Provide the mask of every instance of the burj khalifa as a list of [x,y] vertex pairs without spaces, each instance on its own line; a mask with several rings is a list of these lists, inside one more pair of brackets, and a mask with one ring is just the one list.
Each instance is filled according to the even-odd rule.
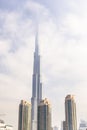
[[38,33],[36,33],[35,44],[34,60],[33,72],[32,81],[32,95],[31,102],[32,106],[31,115],[31,130],[37,130],[37,111],[38,105],[42,99],[42,85],[40,77],[40,57],[39,53],[38,38]]

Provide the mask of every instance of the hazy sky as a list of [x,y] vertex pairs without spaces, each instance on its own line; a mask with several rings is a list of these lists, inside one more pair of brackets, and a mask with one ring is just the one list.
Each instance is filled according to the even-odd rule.
[[[53,126],[55,125],[60,126],[62,120],[64,120],[64,99],[67,94],[71,94],[75,95],[75,98],[77,106],[77,115],[78,121],[81,119],[87,120],[87,105],[86,101],[87,97],[87,0],[56,0],[0,0],[0,114],[0,118],[5,120],[6,124],[10,124],[14,126],[14,130],[17,130],[18,126],[18,106],[21,99],[29,100],[30,102],[31,96],[32,84],[33,62],[33,56],[35,41],[36,18],[39,22],[39,38],[38,36],[39,41],[41,60],[41,76],[43,84],[43,97],[47,97],[50,101],[52,105],[52,122]],[[1,116],[1,114],[6,114],[5,116]]]

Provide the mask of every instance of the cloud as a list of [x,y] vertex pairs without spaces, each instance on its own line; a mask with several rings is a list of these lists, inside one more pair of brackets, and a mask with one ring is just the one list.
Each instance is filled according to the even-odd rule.
[[0,54],[4,54],[7,53],[8,49],[9,51],[10,42],[6,40],[2,39],[1,41],[0,39]]
[[[36,18],[38,18],[39,24],[39,35],[38,37],[40,46],[41,62],[41,76],[43,84],[43,97],[47,97],[51,100],[52,104],[53,114],[53,118],[52,120],[54,125],[58,124],[59,126],[61,120],[64,120],[64,99],[66,95],[70,93],[75,95],[76,100],[77,104],[78,120],[81,118],[87,119],[86,108],[86,104],[84,99],[86,98],[87,82],[87,60],[86,62],[87,52],[86,50],[87,46],[86,44],[87,40],[86,36],[87,34],[87,29],[86,23],[87,19],[86,12],[86,1],[81,2],[77,1],[67,1],[66,3],[62,0],[61,2],[54,0],[56,1],[27,1],[27,0],[19,4],[19,1],[15,1],[15,4],[11,3],[8,3],[8,9],[6,8],[6,4],[1,1],[2,5],[0,9],[0,68],[0,95],[1,107],[0,109],[1,113],[8,113],[6,120],[10,122],[17,130],[17,121],[15,122],[13,121],[17,119],[18,106],[21,99],[25,99],[30,100],[31,96],[33,65],[33,54],[34,50],[35,34]],[[54,100],[56,96],[57,101]],[[11,106],[9,109],[9,105]]]

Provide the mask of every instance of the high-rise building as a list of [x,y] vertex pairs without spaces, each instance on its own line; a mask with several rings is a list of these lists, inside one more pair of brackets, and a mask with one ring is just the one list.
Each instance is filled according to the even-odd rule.
[[39,53],[38,40],[38,33],[36,34],[35,45],[34,60],[33,74],[32,87],[32,95],[31,102],[32,106],[31,115],[31,130],[37,130],[37,111],[38,105],[42,99],[42,84],[40,80],[40,57]]
[[83,120],[80,121],[79,130],[87,130],[87,122]]
[[19,106],[19,119],[18,126],[18,130],[31,130],[31,104],[26,101],[22,100],[21,101],[21,102]]
[[51,130],[52,129],[51,124],[51,107],[49,102],[46,98],[45,100],[43,100],[39,103],[38,110],[38,130]]
[[77,123],[76,110],[76,104],[74,98],[75,97],[71,95],[67,95],[65,99],[65,120],[66,126],[66,130],[77,130]]
[[67,128],[66,121],[63,121],[63,130],[67,130]]

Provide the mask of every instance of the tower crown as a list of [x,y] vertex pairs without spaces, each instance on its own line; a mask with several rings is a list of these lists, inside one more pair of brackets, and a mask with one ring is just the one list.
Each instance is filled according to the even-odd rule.
[[51,105],[49,100],[46,98],[43,100],[41,100],[39,106],[47,105],[50,106]]
[[35,53],[38,54],[39,53],[39,49],[38,40],[38,32],[36,32],[35,43]]
[[74,100],[74,95],[67,95],[65,99],[66,100]]

